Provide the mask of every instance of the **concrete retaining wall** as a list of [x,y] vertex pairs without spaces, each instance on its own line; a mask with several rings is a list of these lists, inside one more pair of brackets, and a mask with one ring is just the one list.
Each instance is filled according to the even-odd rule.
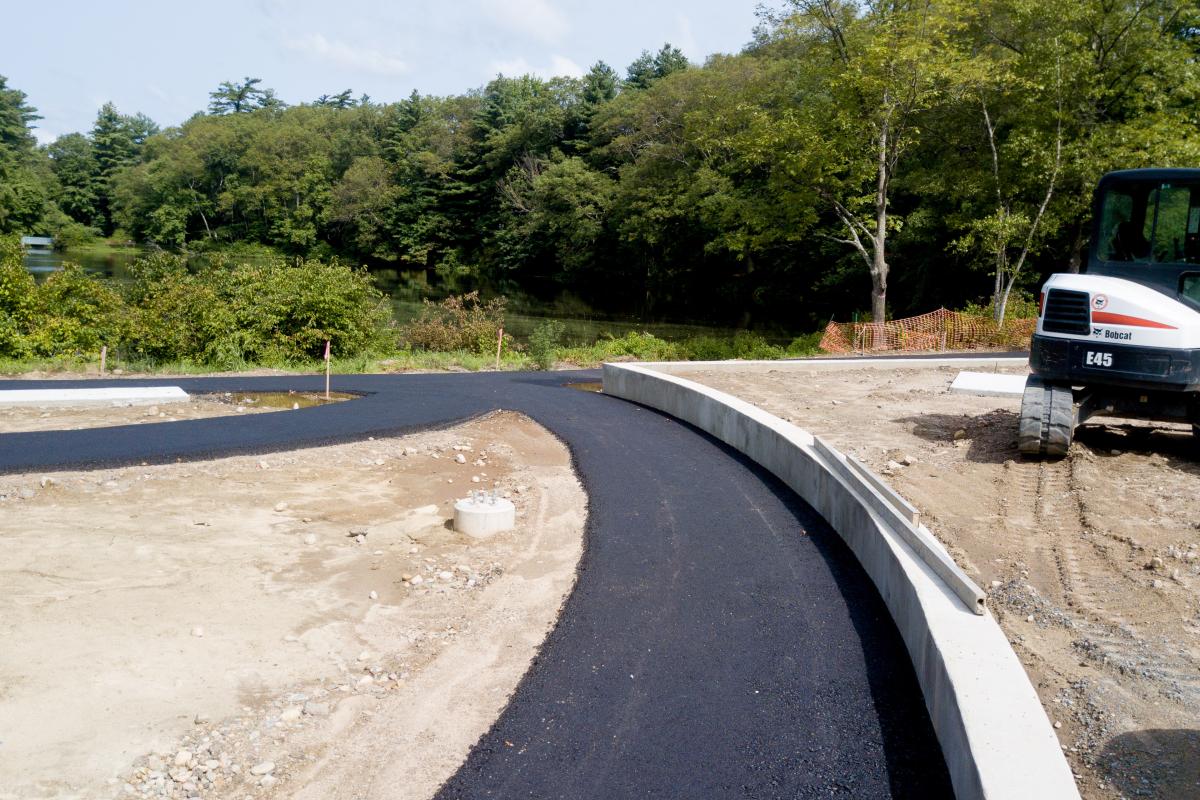
[[855,554],[880,592],[906,644],[959,800],[983,798],[1011,800],[1078,798],[1078,791],[1056,737],[1030,681],[998,624],[981,606],[969,609],[963,586],[953,587],[894,529],[896,514],[878,513],[891,503],[855,470],[840,469],[831,460],[837,452],[818,447],[811,434],[733,396],[667,373],[661,365],[605,364],[603,375],[604,392],[661,410],[698,427],[750,457],[784,481],[829,522]]

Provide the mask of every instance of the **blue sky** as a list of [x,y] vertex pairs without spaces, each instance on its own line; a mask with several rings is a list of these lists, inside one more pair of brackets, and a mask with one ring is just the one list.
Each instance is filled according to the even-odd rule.
[[24,91],[42,116],[37,133],[42,142],[67,132],[89,130],[99,106],[110,99],[122,113],[144,112],[164,126],[177,124],[207,106],[208,94],[222,81],[258,76],[286,102],[299,103],[349,88],[381,102],[401,99],[414,89],[427,94],[452,94],[482,85],[496,74],[577,74],[601,58],[621,71],[645,49],[655,50],[668,40],[697,63],[715,52],[736,52],[750,39],[759,0],[447,0],[440,2],[384,2],[380,0],[205,0],[201,2],[134,0],[42,2],[16,3],[4,10],[7,32],[0,67],[10,87]]

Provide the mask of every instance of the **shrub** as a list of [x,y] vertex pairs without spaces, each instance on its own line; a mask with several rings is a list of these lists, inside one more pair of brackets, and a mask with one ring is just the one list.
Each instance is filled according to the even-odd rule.
[[771,360],[783,357],[785,353],[783,348],[770,344],[762,336],[746,331],[737,331],[732,338],[725,338],[708,335],[691,337],[685,340],[681,344],[689,360],[708,361],[736,359],[755,360]]
[[[436,304],[426,300],[418,317],[402,329],[401,338],[404,345],[413,349],[440,352],[467,351],[479,354],[494,352],[499,331],[504,325],[505,298],[496,298],[485,303],[480,303],[478,291],[459,296],[451,296]],[[511,348],[511,340],[506,336],[507,343]]]
[[123,341],[128,315],[121,295],[105,281],[86,274],[77,264],[66,264],[63,269],[54,273],[33,292],[29,328],[26,338],[29,352],[38,356],[54,356],[97,353],[103,346],[116,347]]
[[272,363],[304,361],[321,357],[327,339],[338,356],[354,357],[379,346],[391,313],[367,272],[336,262],[276,260],[260,264],[231,265],[219,257],[195,272],[189,272],[183,259],[163,253],[141,259],[133,265],[127,295],[137,306],[131,342],[136,353],[154,361],[181,360],[232,369],[253,362]]
[[686,358],[686,352],[680,345],[663,340],[648,333],[631,332],[619,338],[610,336],[600,339],[591,346],[570,348],[565,348],[558,351],[558,359],[582,366],[590,366],[607,361],[633,360],[646,361],[680,360]]
[[27,351],[25,336],[31,318],[35,281],[22,264],[22,250],[18,236],[0,236],[0,356],[17,357],[25,355]]
[[556,320],[547,320],[538,324],[529,337],[528,350],[530,355],[539,369],[548,370],[554,366],[556,359],[556,353],[566,328],[563,322]]

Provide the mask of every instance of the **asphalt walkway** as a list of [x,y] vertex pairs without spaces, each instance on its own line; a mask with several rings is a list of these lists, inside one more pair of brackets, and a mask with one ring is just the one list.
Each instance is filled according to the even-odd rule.
[[[907,654],[875,589],[839,538],[784,485],[721,443],[665,415],[610,397],[562,387],[564,382],[599,379],[592,373],[336,376],[333,388],[365,395],[349,402],[297,411],[99,429],[0,434],[0,472],[41,471],[265,452],[443,427],[498,408],[524,412],[567,442],[589,498],[587,537],[577,583],[556,626],[505,711],[439,793],[441,798],[936,798],[952,796],[945,768]],[[145,381],[4,381],[2,389],[119,385],[179,385],[189,392],[318,390],[322,379],[314,377],[229,378]]]

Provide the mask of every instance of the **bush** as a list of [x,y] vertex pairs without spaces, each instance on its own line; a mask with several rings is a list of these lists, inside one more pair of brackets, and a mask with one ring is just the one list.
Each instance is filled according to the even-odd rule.
[[691,337],[685,340],[681,344],[689,360],[708,361],[737,359],[752,360],[773,360],[783,357],[785,353],[783,348],[768,343],[762,336],[746,331],[739,331],[731,338],[724,338],[708,335]]
[[121,295],[105,281],[86,274],[77,264],[66,264],[63,269],[54,273],[33,292],[26,340],[28,351],[36,356],[55,356],[98,353],[102,346],[117,347],[123,340],[129,316]]
[[193,273],[180,258],[160,253],[135,263],[127,295],[137,304],[136,323],[131,339],[135,353],[152,360],[186,360],[230,369],[248,363],[300,362],[321,357],[327,339],[338,356],[353,357],[379,346],[391,312],[366,272],[337,262],[273,260],[264,264],[229,265],[221,258]]
[[18,236],[0,236],[0,356],[17,357],[25,355],[27,351],[25,336],[31,318],[35,281],[22,264],[22,250]]
[[686,358],[686,352],[680,345],[663,340],[648,333],[631,332],[619,338],[608,336],[587,347],[564,348],[558,351],[559,360],[582,366],[591,366],[607,361],[635,360],[640,361],[652,361],[681,360]]
[[[402,329],[401,338],[403,344],[413,349],[440,352],[466,351],[481,354],[494,352],[499,331],[503,328],[505,301],[503,297],[480,303],[478,291],[459,296],[451,296],[436,304],[426,300],[417,318]],[[505,345],[511,347],[511,339],[507,335]]]
[[565,331],[565,326],[563,322],[556,320],[549,320],[539,323],[529,337],[528,348],[529,353],[537,367],[542,370],[550,370],[556,362],[556,352]]

